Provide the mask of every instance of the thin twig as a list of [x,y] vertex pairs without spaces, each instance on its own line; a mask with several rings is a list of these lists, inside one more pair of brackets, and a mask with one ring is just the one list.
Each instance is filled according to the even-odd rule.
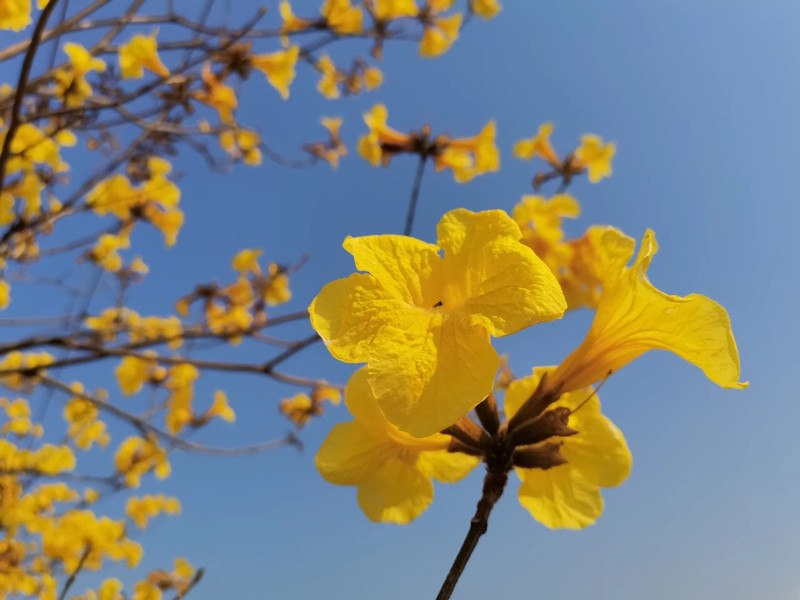
[[412,230],[417,205],[420,192],[422,179],[428,155],[422,154],[419,160],[412,190],[405,224],[404,235],[409,236]]
[[91,550],[91,546],[87,544],[82,554],[77,566],[66,581],[58,600],[64,600],[69,590],[74,583],[78,574],[81,570]]

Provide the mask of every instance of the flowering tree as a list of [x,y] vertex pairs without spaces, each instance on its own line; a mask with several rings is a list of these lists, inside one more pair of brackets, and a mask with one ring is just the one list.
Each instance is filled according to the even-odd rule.
[[[406,133],[389,127],[387,107],[378,103],[363,117],[368,130],[357,142],[358,155],[374,166],[388,166],[396,154],[413,154],[418,160],[402,235],[378,235],[344,240],[358,272],[327,284],[302,312],[280,312],[291,296],[288,278],[304,265],[269,262],[259,249],[245,248],[232,258],[229,283],[201,282],[175,301],[174,315],[142,315],[129,299],[132,286],[147,286],[147,259],[130,253],[140,231],[154,227],[168,247],[176,245],[184,219],[171,159],[182,151],[198,153],[212,169],[225,170],[240,162],[256,168],[264,158],[290,167],[335,166],[348,153],[339,118],[323,117],[324,140],[302,141],[303,158],[284,158],[237,118],[238,97],[265,83],[287,100],[297,71],[318,78],[318,91],[327,98],[358,95],[381,85],[380,59],[386,43],[417,42],[421,57],[435,57],[447,51],[474,17],[488,21],[501,9],[496,0],[364,0],[325,0],[317,14],[295,15],[287,0],[236,25],[213,23],[213,0],[184,13],[170,3],[100,0],[73,7],[65,0],[0,0],[0,27],[20,33],[0,54],[0,61],[13,64],[18,79],[0,89],[0,310],[27,286],[49,286],[51,312],[0,318],[0,407],[4,416],[0,452],[0,597],[68,598],[83,571],[97,571],[113,561],[135,568],[144,550],[131,536],[159,515],[180,512],[179,498],[135,493],[143,477],[167,478],[172,451],[233,456],[301,444],[301,428],[342,397],[354,420],[334,426],[316,456],[316,467],[327,482],[357,488],[358,504],[370,520],[408,524],[433,501],[433,481],[456,482],[483,462],[486,472],[482,497],[438,597],[449,599],[513,470],[520,476],[519,500],[535,519],[552,528],[584,528],[602,514],[601,488],[622,484],[632,462],[623,434],[601,411],[597,391],[605,379],[649,349],[667,349],[702,369],[713,383],[740,388],[738,354],[725,309],[707,297],[665,295],[645,275],[658,246],[650,230],[640,244],[611,226],[591,226],[578,238],[566,240],[561,222],[580,216],[580,203],[566,191],[578,176],[595,183],[611,175],[615,145],[588,134],[566,155],[553,149],[549,122],[513,147],[515,157],[547,165],[533,176],[534,195],[525,195],[510,215],[499,209],[475,213],[455,206],[440,219],[436,245],[411,237],[424,173],[448,170],[459,184],[500,168],[493,121],[471,138],[438,134],[427,125]],[[234,423],[236,414],[223,390],[195,394],[197,379],[211,371],[256,374],[297,387],[279,406],[294,428],[286,437],[247,447],[219,448],[189,439],[215,419]],[[531,374],[517,378],[495,351],[491,340],[559,318],[580,308],[596,314],[584,340],[555,367],[531,366]],[[179,557],[172,568],[152,571],[128,589],[114,577],[77,597],[89,600],[183,598],[204,573]],[[339,361],[361,365],[344,385],[285,371],[282,363],[320,340]],[[202,340],[235,345],[247,340],[269,347],[270,358],[259,363],[226,361]],[[349,64],[335,64],[324,49],[345,39],[359,42]],[[85,366],[112,365],[118,389],[98,388]],[[309,323],[306,337],[288,340],[272,336],[271,329],[286,323]],[[100,282],[113,286],[115,302],[99,311],[89,310]],[[126,515],[102,514],[99,499],[124,494]],[[84,468],[98,451],[113,458],[105,475]],[[78,163],[89,152],[102,156],[100,169],[87,172]],[[75,269],[91,272],[90,285],[72,286]],[[111,439],[110,421],[125,424],[130,434]],[[63,415],[58,427],[42,427],[48,410]],[[56,275],[65,263],[71,266],[70,277]],[[71,310],[57,314],[65,298]]]

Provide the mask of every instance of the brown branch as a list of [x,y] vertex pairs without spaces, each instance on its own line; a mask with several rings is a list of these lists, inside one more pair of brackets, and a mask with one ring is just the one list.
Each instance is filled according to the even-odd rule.
[[497,470],[487,465],[487,473],[484,480],[482,497],[478,503],[475,514],[471,520],[469,530],[435,600],[449,600],[461,575],[469,560],[480,538],[488,530],[488,520],[493,507],[504,491],[508,476],[508,471],[501,469]]
[[298,447],[300,442],[292,431],[283,438],[249,446],[234,448],[219,448],[191,442],[162,430],[148,422],[128,412],[123,410],[111,403],[95,396],[74,390],[62,382],[53,378],[40,375],[39,380],[43,385],[53,388],[70,396],[79,398],[91,403],[97,407],[131,424],[144,434],[152,434],[168,442],[175,447],[182,450],[203,454],[225,457],[231,457],[257,453],[272,450],[287,445],[293,445]]
[[20,116],[23,99],[25,95],[28,81],[36,52],[40,44],[47,21],[59,0],[50,0],[43,10],[38,19],[32,35],[30,44],[23,60],[12,107],[9,125],[0,154],[0,190],[4,189],[6,170],[12,143],[16,131],[20,124]]

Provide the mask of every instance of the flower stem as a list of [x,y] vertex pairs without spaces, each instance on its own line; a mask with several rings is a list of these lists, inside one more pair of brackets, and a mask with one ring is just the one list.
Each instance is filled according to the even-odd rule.
[[427,154],[421,154],[419,160],[415,177],[411,193],[410,201],[405,224],[404,235],[409,236],[412,230],[416,208],[419,196],[425,165],[427,158]]
[[488,530],[488,521],[492,508],[502,494],[508,479],[508,469],[498,471],[487,466],[487,473],[484,480],[483,493],[477,505],[476,513],[471,520],[469,530],[437,596],[435,600],[449,600],[480,538]]

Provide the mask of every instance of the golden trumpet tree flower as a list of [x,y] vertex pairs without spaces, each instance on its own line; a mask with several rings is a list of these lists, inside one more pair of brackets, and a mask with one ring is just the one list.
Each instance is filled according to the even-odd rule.
[[[599,488],[619,486],[630,474],[632,457],[622,434],[614,424],[601,413],[599,400],[591,386],[566,393],[550,406],[550,410],[569,410],[568,427],[576,433],[561,438],[560,454],[567,462],[547,469],[515,468],[522,482],[518,494],[520,502],[536,520],[553,529],[580,529],[592,524],[602,513],[604,503]],[[552,372],[553,367],[535,368],[533,375],[511,382],[507,388],[504,401],[506,416],[510,419],[538,387],[543,374]]]
[[295,77],[296,73],[296,65],[299,54],[299,46],[292,46],[287,49],[274,52],[267,54],[255,55],[251,57],[251,62],[254,68],[261,71],[266,77],[268,81],[280,94],[285,101],[289,96],[289,88]]
[[563,361],[547,380],[548,386],[563,393],[580,389],[605,378],[645,352],[654,349],[668,350],[700,368],[712,382],[727,388],[743,388],[748,385],[738,381],[740,372],[739,358],[728,315],[724,308],[705,296],[694,294],[684,297],[665,294],[653,286],[647,278],[646,271],[658,248],[654,234],[650,229],[645,232],[637,257],[632,266],[625,266],[634,253],[635,241],[613,228],[608,227],[603,230],[597,246],[597,271],[602,283],[602,291],[592,325],[583,343]]
[[362,33],[363,23],[363,12],[361,7],[353,6],[349,0],[326,0],[320,10],[328,28],[338,35],[350,35]]
[[418,437],[426,437],[450,425],[482,401],[491,391],[499,360],[489,336],[506,336],[538,322],[561,318],[567,304],[553,274],[531,249],[521,243],[519,227],[500,209],[475,213],[462,208],[447,213],[438,223],[438,246],[405,236],[385,235],[345,239],[344,248],[353,255],[359,273],[327,284],[309,307],[311,322],[335,358],[349,363],[367,363],[367,379],[386,418],[400,429]]
[[612,176],[612,168],[611,163],[616,151],[616,146],[613,142],[603,143],[602,137],[592,134],[586,134],[582,136],[581,145],[576,150],[574,156],[575,166],[587,169],[588,173],[588,178],[591,183],[596,183],[604,178]]
[[515,157],[525,160],[530,160],[536,157],[542,158],[552,166],[557,167],[561,164],[561,160],[556,153],[551,144],[550,140],[554,127],[553,123],[548,122],[541,125],[540,126],[536,135],[530,138],[519,140],[515,145],[513,149],[513,153]]
[[492,19],[500,12],[502,8],[498,0],[472,0],[470,5],[473,12],[478,16],[484,19]]
[[0,29],[5,30],[19,31],[28,26],[31,22],[31,4],[30,0],[0,0]]
[[405,524],[419,516],[432,502],[434,493],[432,479],[447,483],[459,481],[478,464],[478,459],[464,454],[447,452],[450,436],[437,433],[429,437],[417,438],[401,431],[386,419],[378,404],[368,381],[367,368],[362,368],[354,373],[346,386],[345,403],[355,420],[336,425],[321,446],[315,460],[318,470],[327,481],[338,485],[357,486],[359,506],[370,520]]
[[119,49],[119,62],[122,79],[137,79],[143,77],[145,69],[161,77],[169,76],[169,71],[158,56],[156,39],[157,31],[153,31],[150,35],[137,34]]

